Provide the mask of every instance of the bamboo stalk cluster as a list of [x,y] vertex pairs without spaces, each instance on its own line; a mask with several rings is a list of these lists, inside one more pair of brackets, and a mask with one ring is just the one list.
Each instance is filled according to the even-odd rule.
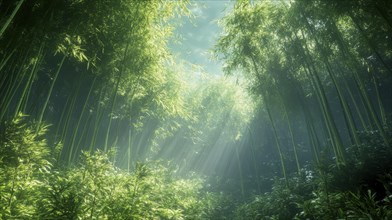
[[[216,55],[226,62],[226,73],[231,74],[239,70],[248,80],[251,93],[262,102],[260,114],[266,114],[273,133],[275,144],[279,157],[282,175],[287,180],[287,162],[293,158],[298,174],[302,168],[301,158],[305,154],[299,155],[298,144],[308,137],[306,142],[316,164],[320,163],[323,152],[331,151],[337,167],[345,165],[347,156],[346,147],[352,145],[360,148],[362,144],[359,132],[377,132],[384,145],[390,148],[391,138],[388,132],[388,122],[391,118],[386,114],[390,109],[390,94],[380,94],[380,90],[389,91],[386,86],[391,79],[391,43],[389,39],[392,32],[390,24],[391,18],[386,11],[392,10],[386,1],[300,1],[293,2],[259,1],[237,1],[233,12],[225,17],[221,23],[225,30],[216,47]],[[282,139],[288,135],[290,140],[291,150],[282,150]],[[293,132],[292,124],[302,125],[302,128]],[[285,132],[279,131],[286,126]],[[303,122],[293,121],[299,119]]]

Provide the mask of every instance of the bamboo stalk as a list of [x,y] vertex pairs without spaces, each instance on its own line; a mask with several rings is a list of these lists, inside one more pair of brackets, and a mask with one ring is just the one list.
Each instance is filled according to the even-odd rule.
[[[311,60],[310,51],[307,44],[305,42],[304,47],[305,62],[307,62],[307,66],[313,70],[313,74],[311,74],[310,79],[313,80],[319,99],[325,120],[327,125],[327,129],[332,139],[332,143],[336,157],[337,164],[344,163],[344,153],[342,141],[333,118],[331,111],[324,89],[320,78],[312,61],[306,61],[307,59]],[[305,22],[309,27],[310,25],[306,20]],[[301,30],[302,35],[304,36],[303,30]],[[309,74],[311,72],[309,68]],[[311,29],[310,27],[307,28]]]
[[[6,113],[9,108],[14,97],[21,85],[23,81],[23,79],[26,73],[26,71],[23,71],[21,67],[19,71],[16,75],[15,73],[15,81],[13,82],[10,81],[9,89],[8,90],[6,95],[5,96],[4,101],[1,106],[2,112],[1,110],[0,117],[0,121],[2,121]],[[17,78],[20,74],[21,76],[20,80],[17,80]],[[22,73],[19,72],[22,71]]]
[[243,180],[242,165],[239,154],[238,149],[238,147],[234,146],[236,154],[237,162],[240,178],[241,182],[240,180],[241,194],[243,200],[245,197],[245,193]]
[[101,111],[101,106],[100,102],[101,102],[104,91],[104,87],[101,87],[97,105],[96,116],[94,121],[93,132],[91,140],[89,147],[89,151],[91,154],[93,147],[94,147],[96,142],[96,138],[98,134],[99,130],[98,128],[102,121],[103,115],[103,113],[105,112]]
[[[42,54],[43,44],[40,47],[37,57],[37,58],[34,63],[30,73],[30,75],[23,90],[22,94],[15,109],[14,117],[15,117],[19,114],[19,110],[20,111],[24,112],[27,102],[28,98],[29,90],[31,87],[34,77],[38,70],[38,68],[37,67],[40,62]],[[25,105],[21,105],[24,101]]]
[[128,144],[127,155],[128,159],[127,164],[127,169],[128,173],[130,172],[131,162],[132,145],[132,130],[131,126],[129,126],[128,133]]
[[128,53],[129,43],[126,46],[123,57],[123,59],[120,71],[119,72],[117,80],[113,94],[112,102],[109,114],[109,121],[108,126],[106,132],[104,148],[104,151],[107,152],[108,148],[109,135],[110,133],[112,122],[112,115],[114,111],[114,107],[116,102],[117,96],[118,91],[120,82],[122,77],[122,75],[125,70],[125,69],[124,65],[127,53]]
[[376,94],[377,103],[379,108],[381,120],[382,125],[385,126],[387,123],[387,119],[385,111],[381,98],[378,86],[378,82],[374,74],[369,71],[370,75],[371,74],[374,87]]
[[283,107],[284,116],[286,117],[286,121],[288,126],[289,131],[290,139],[294,154],[297,170],[298,173],[300,173],[300,165],[298,157],[297,149],[296,146],[292,129],[289,116],[288,113],[286,105],[283,100],[282,95],[278,88],[277,88],[279,95],[279,99]]
[[82,110],[78,119],[78,121],[76,127],[74,128],[74,132],[72,137],[72,141],[70,147],[70,151],[68,157],[68,163],[70,163],[73,155],[74,146],[76,139],[76,137],[78,133],[80,124],[82,120],[87,104],[90,98],[91,93],[93,89],[95,83],[96,77],[94,77],[94,80],[93,80],[88,93],[85,101],[83,105]]
[[247,124],[247,129],[249,133],[250,145],[249,145],[251,150],[252,162],[253,167],[255,170],[256,177],[256,181],[258,188],[259,193],[261,194],[262,190],[261,189],[261,185],[260,181],[259,174],[256,163],[256,159],[255,157],[256,153],[254,149],[254,141],[253,134],[249,126]]
[[6,22],[3,26],[0,31],[0,38],[8,27],[9,25],[12,21],[14,17],[19,10],[24,1],[25,0],[20,0],[13,11],[9,18],[8,18]]
[[[305,97],[303,90],[299,87],[295,87],[297,88],[296,91],[299,98],[300,96],[299,100],[301,104],[303,114],[307,128],[307,131],[310,144],[312,153],[313,151],[313,156],[315,160],[317,165],[320,163],[319,156],[319,152],[320,146],[319,139],[316,132],[313,124],[314,122],[312,115],[308,107],[305,103],[305,100],[301,97]],[[313,83],[312,86],[314,86]]]
[[[9,53],[7,57],[5,59],[4,58],[0,64],[0,73],[4,67],[5,67],[9,60],[15,52],[17,50],[14,48],[11,53]],[[1,88],[1,83],[0,86]]]
[[292,127],[291,125],[289,116],[286,108],[284,104],[283,103],[284,109],[284,110],[287,120],[287,122],[289,130],[290,137],[294,153],[296,165],[297,167],[297,171],[299,174],[301,170],[299,161],[298,156],[298,154],[296,144],[294,138]]
[[368,112],[369,112],[372,119],[372,121],[376,126],[379,131],[382,138],[387,147],[390,147],[390,144],[383,128],[376,114],[373,106],[371,103],[370,98],[369,98],[364,85],[362,81],[359,78],[358,74],[356,73],[354,73],[354,77],[357,79],[355,80],[361,84],[359,84],[360,88],[360,93],[362,98],[365,102],[365,106]]
[[333,82],[335,88],[337,92],[339,101],[343,109],[344,116],[346,123],[347,126],[348,124],[348,128],[351,139],[356,146],[359,146],[360,144],[359,138],[357,134],[357,129],[354,123],[353,117],[351,111],[350,111],[344,96],[343,95],[340,87],[329,65],[327,64],[326,63],[329,75]]
[[[288,188],[288,181],[285,164],[283,155],[278,137],[274,121],[270,112],[270,110],[268,104],[268,100],[265,99],[267,98],[265,94],[260,94],[262,95],[266,110],[267,110],[268,116],[272,126],[272,128],[274,135],[275,141],[279,156],[281,165],[282,173],[285,180],[286,185]],[[260,77],[260,74],[254,57],[252,56],[250,56],[251,62],[252,60],[253,67],[257,77]]]
[[[72,97],[68,95],[67,99],[65,103],[65,104],[62,109],[63,109],[61,114],[60,117],[60,118],[57,123],[57,127],[56,129],[55,136],[54,136],[57,141],[58,135],[59,137],[60,128],[62,125],[66,111],[69,107],[68,106],[70,102],[71,98]],[[60,137],[58,141],[61,141],[61,137]]]
[[[362,130],[363,129],[366,131],[368,131],[368,126],[366,122],[365,123],[364,115],[363,117],[361,111],[353,94],[351,87],[348,85],[347,80],[345,76],[343,76],[343,81],[345,89],[346,87],[347,93],[348,93],[353,104],[358,117],[362,126]],[[369,118],[367,118],[368,122],[369,125],[370,123]],[[342,72],[342,70],[339,71]],[[362,104],[363,106],[363,101]]]
[[75,161],[77,158],[77,151],[78,153],[81,148],[81,144],[84,137],[85,142],[86,140],[85,136],[86,136],[88,132],[87,131],[88,124],[89,125],[91,124],[91,120],[92,116],[93,115],[89,114],[85,123],[84,124],[79,140],[76,145],[76,151],[75,149],[74,154],[72,160],[73,161]]
[[64,62],[66,58],[66,55],[64,55],[57,69],[53,79],[45,101],[41,111],[38,118],[36,132],[37,134],[39,130],[42,122],[43,118],[44,115],[48,104],[55,84],[57,80],[57,78],[59,74]]
[[81,78],[82,76],[80,74],[79,82],[75,91],[74,92],[71,103],[70,103],[68,111],[67,109],[67,114],[65,120],[65,121],[60,139],[62,141],[64,141],[64,146],[67,139],[69,127],[70,127],[71,116],[74,111],[76,101],[82,84],[82,80]]
[[275,123],[271,114],[269,106],[267,101],[265,101],[265,107],[267,111],[268,116],[271,123],[272,128],[274,136],[275,142],[278,152],[282,169],[284,180],[285,178],[286,185],[288,188],[288,180],[285,163],[283,154],[279,140]]
[[[342,35],[335,23],[336,23],[336,21],[332,21],[334,22],[331,22],[333,30],[335,34],[338,38],[340,40],[340,44],[339,45],[342,52],[344,58],[348,60],[351,60],[356,64],[354,68],[352,64],[352,63],[349,62],[350,70],[354,78],[355,85],[356,85],[360,95],[360,99],[365,109],[366,115],[368,119],[370,129],[373,129],[373,126],[371,122],[371,118],[372,118],[377,127],[380,128],[380,127],[374,119],[373,114],[374,116],[374,108],[373,110],[371,106],[368,106],[369,101],[369,97],[367,96],[363,80],[362,79],[357,72],[360,71],[357,67],[361,66],[357,60],[353,59],[354,55],[352,55],[346,43],[343,39]],[[365,130],[367,130],[367,126],[364,126]],[[360,111],[358,111],[358,115],[360,116]],[[353,98],[354,104],[356,103],[354,99]]]

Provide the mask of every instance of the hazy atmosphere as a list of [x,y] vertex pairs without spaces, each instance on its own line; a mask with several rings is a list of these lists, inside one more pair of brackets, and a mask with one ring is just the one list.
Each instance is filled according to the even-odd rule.
[[392,219],[392,5],[386,0],[293,0],[289,1],[259,0],[186,0],[182,1],[160,0],[14,0],[0,0],[0,219],[235,219]]

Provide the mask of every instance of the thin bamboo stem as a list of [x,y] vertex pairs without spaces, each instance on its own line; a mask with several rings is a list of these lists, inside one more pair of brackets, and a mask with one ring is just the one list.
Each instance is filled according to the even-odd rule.
[[64,62],[66,58],[66,55],[64,55],[57,69],[53,79],[45,101],[41,111],[38,118],[37,125],[36,133],[38,133],[39,130],[43,119],[43,117],[45,113],[50,98],[55,84],[57,80],[57,78],[59,74]]
[[114,111],[114,107],[116,102],[117,96],[118,91],[119,87],[123,72],[125,71],[124,63],[125,63],[126,56],[128,52],[129,44],[127,44],[124,53],[123,60],[120,71],[119,72],[117,80],[113,94],[112,102],[109,114],[109,119],[108,126],[106,132],[104,148],[104,151],[107,152],[108,148],[109,135],[110,133],[112,122],[112,115]]
[[8,18],[6,22],[3,26],[0,31],[0,39],[1,37],[12,21],[16,14],[19,10],[24,1],[25,0],[20,0],[11,14],[9,18]]
[[73,156],[73,152],[76,139],[77,135],[79,131],[79,127],[81,123],[86,107],[88,102],[90,98],[91,93],[94,87],[95,81],[96,81],[96,77],[94,77],[94,80],[93,80],[88,93],[85,101],[83,105],[82,110],[78,119],[78,121],[76,127],[75,126],[74,131],[71,144],[70,147],[70,151],[68,157],[68,163],[70,163]]

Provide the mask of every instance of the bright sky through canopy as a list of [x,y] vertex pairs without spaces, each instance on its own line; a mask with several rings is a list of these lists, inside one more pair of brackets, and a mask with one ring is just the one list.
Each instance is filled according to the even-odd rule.
[[190,19],[185,17],[182,26],[176,29],[175,34],[181,38],[180,43],[172,44],[171,47],[174,54],[179,58],[195,65],[201,66],[205,72],[216,75],[222,74],[222,63],[211,59],[211,55],[210,51],[213,47],[222,29],[218,25],[218,19],[222,18],[226,12],[228,7],[230,8],[233,3],[232,1],[220,0],[211,0],[209,1],[191,1],[190,9],[194,17]]

